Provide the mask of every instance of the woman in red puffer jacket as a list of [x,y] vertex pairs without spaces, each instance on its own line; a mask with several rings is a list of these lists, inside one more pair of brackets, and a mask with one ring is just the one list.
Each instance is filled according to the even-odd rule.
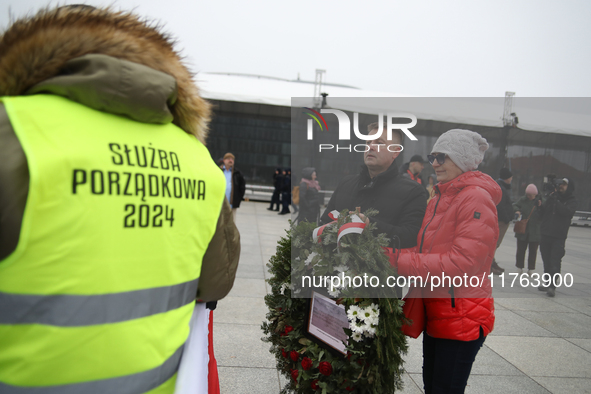
[[423,282],[419,296],[423,298],[426,324],[423,340],[423,378],[425,393],[463,393],[475,358],[487,335],[492,331],[494,323],[494,305],[491,286],[488,276],[496,248],[498,225],[496,206],[500,201],[502,193],[496,181],[487,175],[475,170],[481,162],[488,147],[486,140],[477,133],[467,130],[453,129],[441,135],[428,156],[437,176],[436,195],[429,203],[418,238],[416,247],[402,250],[395,264],[399,275],[410,277],[421,277]]

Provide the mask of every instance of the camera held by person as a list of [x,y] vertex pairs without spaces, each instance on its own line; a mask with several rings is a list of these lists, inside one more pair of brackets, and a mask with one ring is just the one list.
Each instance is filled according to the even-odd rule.
[[542,189],[545,197],[549,196],[553,193],[557,191],[558,187],[562,181],[563,180],[559,178],[557,179],[555,174],[548,174],[546,175],[548,176],[544,177],[544,181]]

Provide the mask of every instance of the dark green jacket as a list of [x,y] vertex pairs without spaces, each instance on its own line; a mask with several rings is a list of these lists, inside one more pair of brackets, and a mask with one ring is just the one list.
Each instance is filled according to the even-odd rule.
[[522,196],[518,201],[513,204],[514,212],[520,211],[522,215],[522,219],[527,219],[531,211],[531,217],[530,217],[527,225],[525,234],[515,234],[516,238],[523,241],[534,242],[540,242],[541,236],[541,231],[540,227],[541,221],[541,215],[540,208],[536,206],[538,199],[530,200],[525,196]]

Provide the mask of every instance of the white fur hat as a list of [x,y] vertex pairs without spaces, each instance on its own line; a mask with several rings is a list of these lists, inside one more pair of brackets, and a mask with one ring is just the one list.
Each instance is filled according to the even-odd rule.
[[479,134],[470,130],[458,129],[452,129],[442,134],[438,139],[432,149],[432,152],[444,153],[464,172],[475,170],[483,160],[484,156],[484,152],[488,149],[489,145],[486,140]]

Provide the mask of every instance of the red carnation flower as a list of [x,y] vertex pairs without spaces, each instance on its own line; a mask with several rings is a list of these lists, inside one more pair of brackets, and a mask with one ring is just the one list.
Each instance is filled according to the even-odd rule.
[[316,379],[311,382],[311,389],[316,390],[320,389],[318,384],[319,380],[317,379]]
[[304,357],[301,363],[303,369],[307,371],[308,370],[312,367],[313,363],[311,359],[307,357]]
[[297,369],[293,369],[292,371],[291,369],[291,376],[293,380],[297,382],[297,380],[299,373]]
[[288,357],[288,355],[286,351],[284,350],[286,349],[282,349],[281,352],[283,357],[286,358]]
[[297,351],[293,351],[293,349],[290,353],[290,358],[295,362],[297,361],[299,357],[299,353]]
[[354,388],[353,388],[349,386],[348,385],[345,389],[348,391],[354,391]]
[[320,372],[321,373],[326,376],[330,376],[331,375],[333,370],[332,365],[328,362],[324,361],[326,362],[320,362],[318,367]]

